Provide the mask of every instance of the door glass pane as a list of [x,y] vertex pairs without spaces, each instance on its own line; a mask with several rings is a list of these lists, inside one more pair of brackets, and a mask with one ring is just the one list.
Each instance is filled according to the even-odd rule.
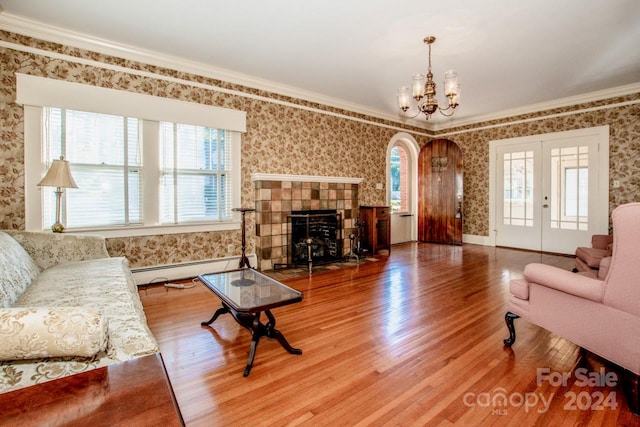
[[550,228],[572,230],[588,230],[588,146],[575,146],[552,150],[551,157],[551,194],[549,195],[550,223]]
[[533,227],[533,170],[534,166],[533,151],[527,151],[525,152],[519,152],[505,153],[503,156],[504,184],[503,183],[504,192],[503,223],[506,225]]

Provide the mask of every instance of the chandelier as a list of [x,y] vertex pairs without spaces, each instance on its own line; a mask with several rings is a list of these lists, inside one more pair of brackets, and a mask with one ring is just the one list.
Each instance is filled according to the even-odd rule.
[[[401,110],[406,113],[409,110],[412,96],[417,102],[418,112],[412,118],[418,116],[421,112],[425,114],[427,121],[437,109],[446,117],[453,115],[458,104],[460,93],[460,86],[457,81],[457,72],[454,70],[445,71],[444,89],[445,95],[448,99],[448,106],[445,108],[440,107],[436,98],[436,84],[433,80],[433,75],[431,69],[431,46],[437,39],[433,36],[424,37],[424,42],[428,47],[428,70],[426,76],[423,74],[414,74],[411,89],[407,86],[403,86],[398,89],[398,103]],[[445,112],[451,110],[449,114]]]

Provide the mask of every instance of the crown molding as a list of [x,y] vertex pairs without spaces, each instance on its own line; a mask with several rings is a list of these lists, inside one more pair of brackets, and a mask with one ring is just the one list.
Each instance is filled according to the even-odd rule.
[[[161,52],[144,49],[129,45],[123,44],[35,21],[7,13],[0,9],[0,29],[37,39],[77,48],[134,61],[206,77],[307,101],[380,119],[404,125],[410,125],[397,116],[363,106],[296,87],[281,84],[264,79],[199,62],[186,60],[182,58],[165,54]],[[427,129],[422,123],[411,124],[420,128]]]

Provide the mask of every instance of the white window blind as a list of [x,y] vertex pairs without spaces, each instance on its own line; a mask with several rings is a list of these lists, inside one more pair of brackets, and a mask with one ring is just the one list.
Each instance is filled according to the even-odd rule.
[[[88,228],[100,226],[110,226],[140,224],[142,220],[142,190],[141,185],[142,163],[139,119],[111,115],[54,108],[44,108],[45,135],[43,147],[43,156],[47,167],[62,155],[68,160],[74,178],[78,186],[78,189],[67,189],[64,193],[62,212],[63,221],[68,228]],[[52,191],[44,191],[45,197],[43,201],[43,219],[45,224],[53,223],[55,216],[55,200]]]
[[161,222],[165,224],[172,223],[177,224],[181,223],[205,221],[227,221],[231,219],[230,193],[231,189],[231,149],[230,132],[214,128],[165,122],[160,123],[160,138],[162,162],[161,189],[160,194]]

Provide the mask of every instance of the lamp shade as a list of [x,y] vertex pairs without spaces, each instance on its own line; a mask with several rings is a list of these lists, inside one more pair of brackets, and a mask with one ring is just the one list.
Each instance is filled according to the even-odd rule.
[[76,183],[71,175],[68,162],[61,155],[60,159],[53,160],[53,162],[46,174],[37,185],[40,186],[59,187],[66,188],[78,188]]

